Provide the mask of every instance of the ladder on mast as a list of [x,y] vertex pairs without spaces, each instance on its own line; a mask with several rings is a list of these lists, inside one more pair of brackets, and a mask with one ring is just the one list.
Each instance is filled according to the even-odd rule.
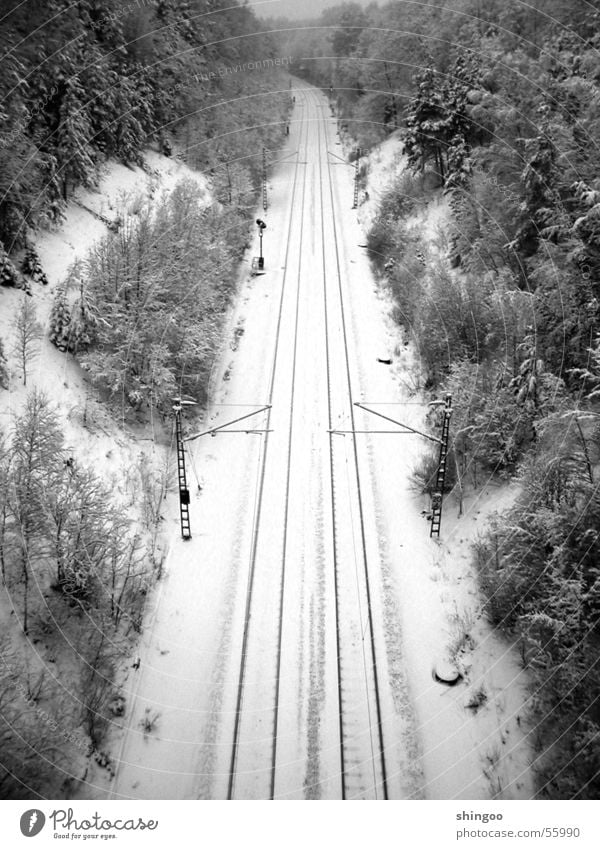
[[185,464],[185,454],[183,440],[181,421],[181,407],[175,406],[177,455],[179,490],[181,535],[184,540],[191,539],[191,532],[189,514],[190,495],[187,483]]
[[267,165],[266,148],[263,147],[262,175],[262,196],[263,210],[267,211],[268,204],[267,197]]
[[451,404],[451,395],[447,393],[444,407],[438,466],[436,477],[435,489],[432,495],[431,510],[431,520],[430,537],[435,536],[439,538],[441,523],[442,509],[449,439],[449,433],[450,419],[452,411]]
[[355,162],[354,190],[353,210],[358,207],[359,188],[359,167],[360,149]]

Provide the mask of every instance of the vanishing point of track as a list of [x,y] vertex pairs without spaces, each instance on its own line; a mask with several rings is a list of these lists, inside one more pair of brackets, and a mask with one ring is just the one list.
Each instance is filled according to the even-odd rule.
[[[294,417],[300,298],[303,271],[304,205],[307,177],[306,161],[309,149],[309,105],[316,118],[318,138],[319,214],[322,245],[322,269],[328,428],[329,494],[331,507],[332,549],[335,629],[340,798],[345,799],[371,797],[388,799],[388,792],[373,611],[358,452],[355,434],[347,310],[345,306],[331,162],[328,151],[327,125],[318,97],[310,90],[299,92],[304,104],[299,144],[293,177],[284,268],[267,404],[273,404],[277,370],[291,367],[291,393],[287,435],[282,556],[277,591],[277,639],[270,744],[269,798],[275,798],[278,754],[279,709],[282,662],[290,485],[295,422]],[[263,507],[272,409],[268,410],[263,440],[244,614],[244,623],[228,784],[228,799],[235,799],[240,747],[244,745],[243,716],[256,571],[260,567],[257,556],[260,532],[264,522]],[[292,362],[281,360],[281,337],[284,300],[290,286],[287,269],[298,192],[300,196],[299,257],[294,302]],[[353,521],[352,540],[338,528],[344,509],[344,495]],[[344,435],[332,433],[338,421],[344,421],[351,433]],[[326,163],[327,177],[324,185],[323,158]]]

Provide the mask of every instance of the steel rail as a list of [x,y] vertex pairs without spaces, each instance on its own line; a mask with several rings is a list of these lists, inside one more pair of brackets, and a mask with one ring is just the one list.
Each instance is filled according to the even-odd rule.
[[[332,223],[334,242],[337,283],[345,363],[345,375],[352,435],[353,462],[359,515],[360,533],[367,605],[367,613],[371,651],[371,656],[377,725],[377,737],[384,799],[388,799],[387,775],[379,680],[375,642],[375,634],[371,592],[371,585],[367,549],[363,501],[360,474],[352,389],[347,320],[343,289],[338,232],[335,213],[336,209],[333,189],[332,164],[328,156],[326,158],[329,193],[332,212]],[[342,798],[346,797],[344,782],[346,772],[342,772]],[[343,720],[339,719],[342,735],[343,733]],[[334,435],[330,432],[330,441]],[[344,744],[342,739],[341,744],[342,749]],[[325,121],[322,115],[320,120]],[[340,665],[338,658],[338,670]]]
[[[244,614],[244,625],[240,663],[238,677],[235,716],[228,785],[228,800],[234,799],[237,760],[240,742],[240,728],[242,716],[250,625],[258,547],[268,454],[271,413],[275,383],[278,368],[282,318],[285,296],[287,288],[287,269],[295,207],[294,202],[298,186],[298,175],[301,161],[299,155],[295,164],[285,258],[273,357],[269,386],[267,415],[265,428],[256,511],[250,557],[250,566]],[[308,144],[308,125],[302,112],[300,130],[305,132],[305,154]],[[306,184],[306,169],[304,169],[303,192]],[[275,780],[271,777],[271,791]],[[291,458],[288,450],[288,464]]]

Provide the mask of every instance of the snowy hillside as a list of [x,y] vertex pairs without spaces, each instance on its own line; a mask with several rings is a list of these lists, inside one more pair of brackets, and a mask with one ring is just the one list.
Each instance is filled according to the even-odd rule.
[[[83,476],[90,470],[116,501],[121,502],[133,524],[127,535],[140,538],[146,548],[145,558],[155,564],[155,574],[168,551],[170,531],[163,535],[160,521],[149,520],[150,501],[157,519],[170,516],[174,506],[171,498],[163,502],[159,493],[170,486],[167,471],[170,467],[170,427],[157,420],[137,424],[129,413],[126,420],[100,396],[71,354],[61,352],[48,340],[48,319],[55,289],[63,281],[72,262],[84,259],[89,249],[109,232],[109,225],[136,201],[149,200],[170,192],[181,179],[192,179],[211,200],[206,180],[180,163],[148,151],[144,170],[109,162],[96,191],[76,191],[66,210],[64,223],[48,232],[40,231],[34,242],[49,284],[31,283],[31,296],[20,289],[0,288],[0,332],[8,357],[8,387],[0,391],[0,423],[7,441],[20,440],[14,423],[25,415],[32,397],[46,398],[64,444],[61,454]],[[71,724],[78,713],[81,668],[85,673],[86,649],[66,646],[74,636],[42,579],[30,624],[31,642],[22,636],[22,586],[13,582],[4,586],[0,598],[0,620],[3,629],[1,667],[7,698],[15,682],[23,681],[23,670],[27,670],[28,689],[7,709],[18,709],[21,721],[44,732],[44,724],[39,723],[40,711],[50,718],[45,721],[75,745],[67,755],[72,765],[68,773],[76,783],[88,769],[84,756],[89,750],[89,729]],[[23,385],[22,367],[12,349],[18,313],[24,303],[33,305],[43,332],[28,357],[27,386]],[[130,626],[115,631],[111,665],[126,664],[136,638]],[[91,632],[82,639],[93,645],[104,627],[93,620]],[[11,551],[7,537],[3,536],[6,554]],[[64,718],[56,725],[57,706]],[[102,760],[103,756],[92,748],[92,754]],[[143,593],[150,590],[154,577],[150,581]]]
[[[356,447],[363,494],[357,496],[345,474],[335,477],[332,495],[327,487],[324,356],[342,387],[340,317],[321,315],[320,273],[302,272],[302,262],[319,263],[321,230],[333,216],[311,217],[326,197],[324,136],[335,149],[333,122],[305,122],[307,116],[317,115],[321,95],[311,89],[299,93],[289,146],[300,147],[311,166],[305,179],[294,156],[284,160],[273,175],[266,235],[266,275],[245,280],[230,326],[241,330],[216,369],[207,427],[226,427],[227,422],[274,399],[273,413],[258,415],[249,435],[219,433],[189,445],[188,463],[201,473],[202,490],[193,491],[191,505],[192,540],[174,539],[160,591],[153,599],[137,668],[128,675],[125,735],[115,727],[112,752],[117,776],[106,788],[113,798],[265,798],[337,798],[342,791],[357,797],[444,798],[528,798],[532,792],[528,747],[522,726],[523,676],[511,647],[492,635],[481,614],[481,601],[470,563],[470,547],[487,515],[511,499],[514,493],[489,487],[464,502],[464,515],[458,520],[452,499],[447,500],[442,543],[430,540],[421,500],[410,489],[408,476],[421,451],[420,442],[374,435]],[[405,347],[391,316],[392,301],[374,283],[361,243],[365,238],[351,209],[351,168],[331,169],[342,259],[351,284],[343,294],[351,317],[347,331],[352,342],[351,376],[356,398],[389,400],[396,415],[422,429],[425,398],[414,388],[414,350]],[[387,789],[375,761],[359,759],[375,732],[360,725],[371,696],[370,666],[350,644],[370,581],[374,614],[372,644],[381,677],[385,759],[393,766]],[[342,571],[354,562],[357,578],[338,573],[338,598],[346,617],[341,635],[344,664],[337,674],[335,663],[332,556]],[[265,739],[273,722],[279,722],[281,764],[273,781]],[[340,674],[344,695],[344,737],[337,738],[332,685]],[[352,462],[342,435],[330,439],[334,466]],[[337,428],[350,427],[349,409],[336,394],[331,401]],[[387,149],[371,170],[372,187],[389,178]],[[273,629],[279,602],[282,611],[281,680],[276,676],[277,636]],[[459,670],[461,682],[450,687],[433,676],[449,664]],[[359,577],[361,557],[382,565],[366,579]],[[347,771],[341,791],[335,762],[342,745]],[[377,363],[375,351],[395,351],[391,370]],[[358,517],[366,509],[365,553],[360,553]],[[274,595],[282,557],[285,564],[285,589]],[[281,686],[279,719],[273,718],[273,688]],[[236,691],[244,693],[242,714],[235,713]],[[289,511],[279,493],[288,479]],[[303,206],[294,205],[294,192],[306,192]],[[423,222],[431,227],[440,214],[436,208]],[[232,738],[235,766],[227,783]],[[267,427],[270,455],[260,448]],[[339,309],[333,287],[328,310]],[[330,338],[328,355],[323,349],[323,334]],[[328,517],[333,496],[334,525]],[[102,787],[101,772],[91,782]],[[304,232],[307,254],[300,252]],[[326,540],[333,533],[334,553]]]

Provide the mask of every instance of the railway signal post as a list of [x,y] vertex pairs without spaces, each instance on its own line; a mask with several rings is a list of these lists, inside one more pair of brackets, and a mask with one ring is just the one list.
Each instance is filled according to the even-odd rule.
[[257,219],[256,222],[258,228],[259,242],[259,254],[257,266],[259,270],[264,270],[264,260],[262,242],[263,236],[263,232],[266,228],[266,224],[262,219]]

